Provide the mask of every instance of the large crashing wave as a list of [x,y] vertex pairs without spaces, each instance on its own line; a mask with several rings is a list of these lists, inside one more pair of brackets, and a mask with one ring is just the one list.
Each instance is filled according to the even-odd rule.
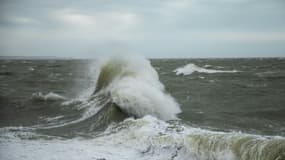
[[108,96],[111,102],[117,105],[122,111],[131,116],[138,117],[142,117],[146,115],[151,115],[164,120],[177,119],[176,114],[181,112],[179,106],[173,98],[165,91],[164,86],[159,80],[158,74],[155,70],[151,65],[149,61],[137,55],[128,55],[128,56],[117,55],[109,58],[102,63],[96,86],[95,95],[99,95]]
[[[87,97],[80,99],[74,99],[61,103],[64,108],[69,106],[77,109],[76,115],[64,116],[58,120],[56,117],[47,117],[47,119],[56,119],[50,123],[35,126],[43,131],[42,132],[54,135],[59,135],[56,133],[65,133],[69,136],[76,136],[78,131],[93,132],[104,130],[111,122],[119,122],[130,116],[136,118],[140,118],[146,115],[150,115],[158,118],[162,120],[170,120],[177,119],[177,114],[181,112],[179,105],[165,90],[164,85],[159,80],[158,74],[151,65],[149,61],[138,55],[117,55],[103,59],[99,59],[93,72],[97,73],[96,78],[97,78],[95,91]],[[41,94],[42,99],[49,99]]]

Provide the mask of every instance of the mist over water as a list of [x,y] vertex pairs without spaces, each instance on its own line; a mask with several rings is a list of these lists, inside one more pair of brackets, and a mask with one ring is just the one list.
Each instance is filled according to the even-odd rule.
[[156,159],[231,160],[280,160],[285,158],[285,121],[284,117],[285,91],[285,59],[164,59],[148,60],[138,56],[124,56],[120,55],[94,61],[76,60],[0,60],[0,68],[0,106],[0,159]]

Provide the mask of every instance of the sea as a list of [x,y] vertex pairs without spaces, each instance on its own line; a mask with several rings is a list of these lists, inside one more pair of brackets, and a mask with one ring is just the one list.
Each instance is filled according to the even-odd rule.
[[147,59],[138,55],[115,55],[96,59],[16,59],[0,59],[0,160],[7,160],[285,160],[285,58],[241,58],[183,59]]

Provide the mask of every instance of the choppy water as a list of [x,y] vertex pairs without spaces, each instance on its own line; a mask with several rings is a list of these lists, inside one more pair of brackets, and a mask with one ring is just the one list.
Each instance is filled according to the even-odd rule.
[[246,160],[280,160],[285,158],[285,59],[156,59],[148,61],[140,57],[130,58],[116,58],[98,61],[84,60],[0,60],[0,159],[137,159],[175,159],[206,160],[210,159],[227,160],[241,159]]

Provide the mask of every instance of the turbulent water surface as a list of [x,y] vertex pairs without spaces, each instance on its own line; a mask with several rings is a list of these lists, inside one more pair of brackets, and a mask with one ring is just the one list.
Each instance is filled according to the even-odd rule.
[[31,159],[63,159],[128,160],[139,159],[146,160],[150,159],[157,160],[285,160],[285,59],[159,59],[147,60],[139,56],[114,56],[100,60],[0,60],[0,159],[12,160]]

